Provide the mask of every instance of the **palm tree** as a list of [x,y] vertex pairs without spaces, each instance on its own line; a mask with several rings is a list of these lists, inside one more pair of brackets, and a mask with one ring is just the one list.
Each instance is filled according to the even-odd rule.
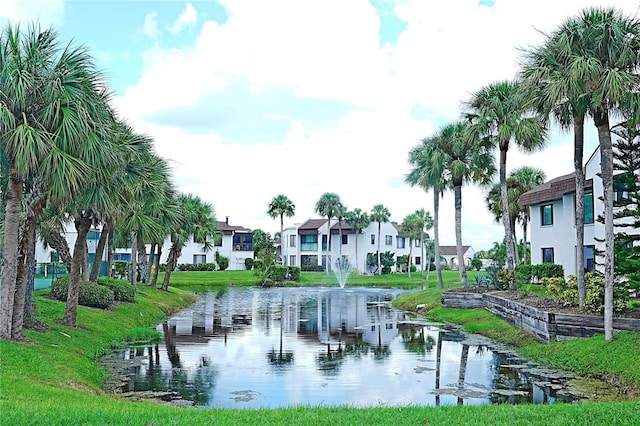
[[[0,133],[2,137],[2,157],[6,162],[7,182],[3,192],[5,202],[2,276],[3,284],[0,293],[0,338],[13,338],[20,338],[22,314],[14,311],[15,302],[18,298],[18,311],[23,305],[24,288],[18,288],[18,252],[21,206],[25,184],[36,183],[46,196],[55,200],[80,188],[90,168],[83,160],[101,158],[95,135],[104,122],[103,118],[105,110],[104,97],[100,95],[101,78],[85,48],[69,45],[61,49],[57,33],[51,29],[42,30],[34,24],[24,34],[18,26],[8,25],[0,35]],[[29,231],[24,235],[34,235]]]
[[324,193],[316,203],[315,210],[320,215],[328,217],[327,228],[327,252],[325,268],[325,273],[329,273],[331,249],[331,219],[336,216],[336,212],[342,204],[338,195],[334,193]]
[[374,205],[370,214],[370,218],[372,222],[377,222],[378,224],[377,247],[377,267],[378,275],[382,275],[380,252],[381,225],[381,224],[389,221],[391,215],[389,211],[383,204],[378,204]]
[[462,248],[461,218],[462,202],[462,185],[466,183],[477,183],[485,185],[490,181],[495,172],[495,168],[493,164],[493,159],[489,151],[490,146],[486,144],[484,140],[477,137],[477,133],[470,131],[468,125],[463,122],[455,122],[445,126],[439,130],[438,147],[443,156],[443,164],[445,168],[445,173],[450,176],[454,191],[456,242],[459,273],[462,285],[467,288],[468,283]]
[[[518,197],[523,194],[542,184],[546,179],[546,174],[540,169],[527,166],[522,166],[510,172],[510,176],[516,183],[516,187],[519,193]],[[530,220],[530,211],[529,207],[518,204],[520,212],[520,218],[523,228],[523,236],[524,244],[523,263],[527,264],[528,262],[527,227]]]
[[344,219],[348,212],[347,207],[341,203],[336,206],[334,213],[338,223],[339,235],[339,257],[342,262],[342,223]]
[[371,220],[368,214],[359,208],[355,208],[354,210],[347,213],[345,219],[348,225],[354,230],[355,234],[355,249],[356,265],[359,265],[358,258],[358,237],[364,229],[368,227],[371,222]]
[[[566,19],[551,36],[562,70],[568,70],[562,84],[568,85],[577,80],[583,82],[569,93],[587,101],[588,105],[587,111],[591,113],[598,133],[601,161],[601,176],[603,187],[605,234],[604,265],[605,287],[605,300],[604,317],[605,341],[613,340],[614,241],[613,222],[613,151],[610,128],[610,114],[618,112],[632,94],[637,97],[637,88],[640,83],[640,76],[637,72],[639,63],[638,54],[640,50],[640,22],[636,16],[627,16],[616,8],[585,8],[579,15]],[[640,113],[640,109],[636,107],[634,111],[636,122]]]
[[[522,192],[518,187],[516,181],[509,176],[507,180],[508,208],[510,226],[513,241],[515,241],[517,247],[516,226],[517,219],[520,219],[521,209],[518,203],[518,200]],[[503,213],[501,190],[500,183],[498,182],[492,185],[485,198],[487,208],[494,217],[497,222],[501,222]],[[515,264],[519,263],[517,248],[515,251]]]
[[420,238],[424,235],[424,229],[425,225],[424,218],[424,211],[417,211],[406,216],[403,221],[401,227],[401,232],[409,238],[409,248],[410,248],[407,267],[408,269],[408,278],[411,278],[411,265],[413,242],[415,239]]
[[212,205],[204,202],[198,197],[191,194],[185,195],[181,193],[176,200],[180,221],[179,226],[177,226],[171,234],[171,247],[168,255],[163,284],[162,289],[167,292],[171,273],[177,265],[177,261],[181,254],[183,248],[188,243],[190,239],[197,243],[201,243],[204,250],[208,250],[212,247],[209,239],[215,235],[217,223],[215,217],[215,213]]
[[[526,50],[520,74],[525,89],[542,117],[551,117],[564,130],[568,130],[573,126],[574,138],[575,206],[576,246],[576,265],[584,265],[584,172],[583,166],[584,136],[584,122],[590,103],[584,86],[585,81],[572,71],[567,60],[567,52],[574,50],[573,44],[579,41],[580,37],[576,37],[568,32],[557,31],[545,35],[545,40],[541,46]],[[584,307],[586,292],[584,281],[584,267],[578,267],[576,272],[580,307]]]
[[280,233],[281,247],[284,247],[285,242],[284,239],[284,233],[283,218],[284,216],[291,217],[295,214],[295,205],[289,198],[284,195],[280,194],[272,199],[268,207],[268,215],[272,218],[280,217]]
[[434,240],[434,257],[439,288],[444,288],[443,282],[439,241],[439,204],[441,195],[444,191],[451,183],[444,171],[442,154],[439,150],[438,146],[439,142],[439,135],[435,135],[428,138],[423,139],[420,144],[412,149],[409,154],[409,162],[413,167],[405,179],[411,186],[418,185],[425,191],[433,190],[433,198],[434,214],[433,218]]
[[505,231],[505,237],[507,248],[507,264],[509,271],[513,271],[515,252],[508,212],[508,196],[506,182],[506,168],[507,152],[512,141],[523,151],[530,152],[545,146],[547,132],[542,119],[532,113],[532,103],[524,94],[516,81],[502,81],[491,83],[474,93],[466,104],[468,110],[467,117],[472,124],[471,128],[478,138],[485,138],[500,150],[499,163],[500,182],[503,212],[502,218]]

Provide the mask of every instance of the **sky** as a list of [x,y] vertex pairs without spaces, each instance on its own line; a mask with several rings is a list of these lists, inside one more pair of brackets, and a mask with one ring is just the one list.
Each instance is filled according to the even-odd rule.
[[[32,21],[58,30],[61,42],[86,46],[114,93],[113,104],[119,115],[139,133],[153,138],[157,154],[169,161],[177,190],[196,195],[214,207],[218,221],[274,233],[280,231],[280,221],[267,216],[269,201],[283,193],[295,203],[295,216],[285,219],[285,228],[319,216],[314,205],[326,191],[336,193],[347,208],[367,211],[381,203],[391,211],[391,220],[400,223],[408,215],[421,208],[433,213],[433,194],[405,183],[409,151],[443,126],[459,119],[471,94],[491,82],[515,78],[522,49],[539,45],[543,35],[587,6],[613,6],[635,16],[640,10],[637,0],[597,1],[573,0],[205,0],[179,1],[1,0],[0,22],[27,25]],[[462,188],[462,243],[480,251],[503,239],[503,228],[486,209],[486,189],[471,185]],[[542,169],[550,179],[573,171],[573,135],[553,128],[544,151],[528,154],[511,147],[507,157],[507,172],[524,165]],[[440,244],[455,245],[453,193],[447,193],[440,204]],[[586,123],[585,161],[597,147],[596,127]]]

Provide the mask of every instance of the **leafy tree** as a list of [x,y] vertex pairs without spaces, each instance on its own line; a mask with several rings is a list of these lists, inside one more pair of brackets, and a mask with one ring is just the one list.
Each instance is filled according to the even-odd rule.
[[270,217],[275,219],[276,217],[280,217],[280,233],[281,247],[284,247],[285,242],[283,238],[284,234],[284,227],[283,220],[284,216],[293,217],[295,210],[295,205],[289,198],[284,195],[280,194],[273,198],[269,204],[267,213]]
[[507,250],[507,267],[510,272],[514,271],[515,248],[512,236],[511,225],[509,221],[506,164],[509,147],[512,142],[522,150],[529,152],[544,147],[547,134],[543,119],[531,113],[534,106],[531,100],[515,81],[500,81],[491,83],[474,93],[466,104],[468,111],[466,115],[472,124],[470,128],[478,137],[488,141],[499,149],[499,171],[503,213],[502,214]]
[[371,220],[368,214],[359,208],[355,208],[354,210],[347,213],[345,219],[347,224],[354,230],[355,234],[355,247],[356,265],[359,265],[358,260],[358,237],[362,232],[366,228],[371,224]]
[[411,269],[410,271],[412,257],[413,241],[418,238],[422,238],[424,231],[424,215],[420,215],[419,211],[406,216],[401,225],[401,233],[409,238],[409,254],[407,258],[407,265],[408,277],[411,278]]
[[331,248],[331,219],[336,216],[336,211],[342,208],[342,204],[338,195],[334,193],[324,193],[317,202],[315,207],[315,211],[322,216],[327,216],[328,220],[327,225],[328,229],[327,234],[327,256],[325,268],[325,271],[328,275],[329,271]]
[[378,247],[377,254],[377,267],[378,275],[382,275],[381,262],[380,244],[381,234],[381,224],[389,221],[391,215],[389,211],[383,204],[374,205],[370,214],[370,218],[372,222],[378,222],[378,228],[377,243]]
[[[613,128],[612,132],[617,136],[615,146],[614,156],[616,169],[622,173],[617,175],[617,193],[621,195],[615,202],[616,209],[614,216],[616,227],[621,230],[615,234],[615,266],[614,271],[617,276],[626,281],[636,294],[640,293],[640,233],[637,232],[640,228],[640,127],[627,121]],[[636,232],[627,232],[629,230]]]
[[[258,229],[254,231],[254,254],[255,258],[261,261],[255,261],[254,266],[261,265],[260,269],[262,273],[261,281],[259,282],[264,283],[269,275],[271,269],[276,263],[276,252],[274,242],[270,234]],[[257,275],[258,271],[257,267],[254,269]]]

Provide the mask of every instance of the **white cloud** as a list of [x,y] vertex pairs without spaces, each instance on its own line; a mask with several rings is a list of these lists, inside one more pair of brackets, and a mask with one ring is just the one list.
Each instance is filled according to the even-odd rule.
[[191,3],[187,3],[183,11],[172,26],[168,28],[171,33],[175,35],[182,31],[185,27],[196,22],[197,22],[197,12]]
[[144,21],[142,30],[144,34],[153,39],[157,38],[159,34],[158,27],[157,12],[154,11],[146,15]]
[[12,23],[21,23],[25,24],[31,21],[37,21],[43,28],[52,27],[57,27],[63,23],[64,19],[64,5],[63,0],[33,0],[29,1],[13,0],[3,0],[0,4],[0,22],[4,19],[10,19]]

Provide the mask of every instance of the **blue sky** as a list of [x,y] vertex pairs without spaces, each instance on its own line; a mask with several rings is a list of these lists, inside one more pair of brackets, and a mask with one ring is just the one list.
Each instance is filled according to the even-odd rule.
[[[538,44],[540,36],[536,29],[549,31],[587,5],[615,5],[630,13],[638,13],[638,2],[631,0],[605,1],[563,0],[462,0],[443,2],[420,0],[270,0],[124,1],[4,0],[0,6],[0,21],[26,24],[33,20],[58,29],[62,40],[87,45],[115,95],[113,103],[119,113],[136,131],[153,137],[158,153],[172,164],[174,180],[180,191],[194,193],[214,205],[219,221],[229,215],[230,224],[276,232],[280,223],[265,214],[272,197],[285,193],[296,205],[296,215],[285,223],[286,227],[315,216],[314,205],[324,192],[337,192],[347,207],[367,210],[380,203],[388,207],[397,223],[420,207],[432,212],[432,196],[405,184],[408,151],[438,128],[460,117],[461,105],[472,92],[493,81],[515,77],[519,47]],[[463,188],[463,240],[479,251],[502,239],[501,228],[486,211],[483,188]],[[508,170],[525,164],[543,169],[549,179],[572,171],[572,135],[552,132],[546,151],[528,156],[513,149],[508,154]],[[453,197],[447,194],[441,205],[441,243],[454,245]],[[588,127],[585,157],[596,147],[596,132]]]

